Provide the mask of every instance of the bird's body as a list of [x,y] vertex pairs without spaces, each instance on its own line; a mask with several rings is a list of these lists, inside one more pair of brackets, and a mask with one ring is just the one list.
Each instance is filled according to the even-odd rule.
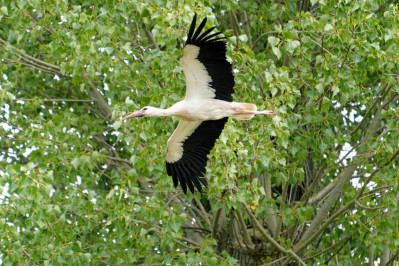
[[213,38],[220,33],[208,34],[214,29],[212,28],[199,35],[207,22],[205,18],[195,31],[196,16],[194,16],[180,63],[184,71],[186,79],[186,96],[183,100],[166,109],[162,109],[148,106],[123,118],[150,116],[175,116],[181,118],[178,126],[168,141],[168,151],[166,159],[167,173],[172,176],[175,188],[179,183],[186,194],[187,187],[194,193],[194,186],[202,193],[203,191],[201,185],[207,186],[207,182],[204,178],[207,156],[221,133],[228,118],[233,117],[239,119],[251,119],[255,114],[263,115],[276,114],[271,111],[256,111],[256,104],[232,102],[232,97],[234,82],[231,65],[226,59],[226,43],[219,38]]
[[244,117],[245,114],[248,118],[254,116],[250,114],[255,110],[254,114],[264,114],[262,113],[256,112],[256,106],[252,104],[246,103],[228,102],[220,100],[214,99],[187,99],[178,102],[167,109],[162,109],[149,106],[147,107],[146,112],[145,116],[175,116],[181,119],[191,121],[202,120],[200,121],[211,120],[217,120],[226,117],[234,117],[239,118],[240,116]]

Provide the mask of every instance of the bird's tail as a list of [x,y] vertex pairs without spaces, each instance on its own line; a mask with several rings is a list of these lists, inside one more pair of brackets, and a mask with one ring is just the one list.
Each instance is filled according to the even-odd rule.
[[[235,105],[234,108],[249,111],[255,111],[257,110],[257,106],[255,104],[247,103],[235,103],[236,107]],[[233,115],[234,118],[244,120],[248,120],[254,117],[254,114],[244,114],[241,113]]]

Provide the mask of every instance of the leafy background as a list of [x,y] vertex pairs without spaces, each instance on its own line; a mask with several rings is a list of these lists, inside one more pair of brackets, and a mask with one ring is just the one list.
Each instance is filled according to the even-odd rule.
[[[336,1],[315,0],[263,1],[53,1],[0,0],[0,123],[0,188],[3,192],[0,201],[0,257],[3,265],[26,264],[217,264],[325,264],[356,265],[376,262],[386,265],[396,262],[399,253],[398,218],[398,92],[399,9],[397,2],[376,0]],[[170,118],[136,119],[123,124],[116,120],[123,115],[146,105],[167,107],[184,97],[184,76],[179,63],[186,34],[194,13],[201,18],[208,17],[207,29],[214,25],[228,38],[228,58],[233,63],[236,85],[235,101],[256,103],[259,109],[273,109],[278,115],[271,117],[256,117],[249,121],[230,120],[210,156],[206,176],[210,184],[206,195],[184,195],[180,189],[174,189],[165,169],[166,142],[178,121]]]

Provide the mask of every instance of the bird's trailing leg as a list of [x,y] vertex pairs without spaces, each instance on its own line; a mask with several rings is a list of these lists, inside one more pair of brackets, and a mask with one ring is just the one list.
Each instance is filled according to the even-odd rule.
[[273,111],[267,110],[260,111],[252,110],[238,109],[240,108],[233,108],[234,112],[235,111],[237,112],[232,116],[239,119],[247,120],[250,119],[255,115],[275,115],[277,114]]

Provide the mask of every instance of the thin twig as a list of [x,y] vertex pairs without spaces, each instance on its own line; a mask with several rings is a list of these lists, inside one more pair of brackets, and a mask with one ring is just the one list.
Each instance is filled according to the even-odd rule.
[[260,35],[259,36],[255,41],[253,45],[254,48],[256,45],[260,40],[262,38],[265,36],[278,33],[277,31],[270,31],[266,32]]
[[[209,233],[211,233],[211,231],[207,229],[202,227],[198,227],[185,225],[181,225],[181,228],[184,229],[190,230],[201,231]],[[141,190],[140,191],[141,193]]]
[[131,161],[117,157],[107,156],[107,158],[109,158],[111,160],[117,161],[124,162],[128,164],[131,164]]
[[198,206],[199,207],[202,214],[202,216],[204,220],[208,227],[208,228],[212,228],[212,226],[207,213],[204,208],[202,202],[198,200],[196,196],[194,194],[194,199],[196,202]]
[[359,130],[366,120],[371,113],[375,106],[382,101],[383,97],[384,99],[386,95],[390,89],[391,89],[392,85],[386,89],[385,88],[380,91],[380,95],[377,96],[376,99],[371,106],[367,111],[360,122],[349,134],[352,135],[358,130]]
[[57,236],[55,232],[52,227],[46,219],[46,222],[48,226],[53,234],[56,239],[57,237]]
[[29,264],[32,259],[31,255],[29,253],[28,254],[24,248],[21,248],[21,250],[24,254],[27,258],[28,256],[29,262],[28,260],[27,265],[29,265]]
[[393,264],[394,260],[399,256],[399,250],[397,250],[397,252],[392,256],[388,262],[384,265],[382,266],[387,266]]
[[327,52],[330,56],[332,56],[334,55],[330,52],[320,44],[312,39],[310,38],[311,41],[317,45],[323,50]]
[[21,50],[12,45],[4,40],[0,38],[0,43],[2,43],[4,48],[7,49],[8,46],[18,52],[19,56],[24,60],[28,62],[30,62],[36,64],[40,66],[40,65],[47,68],[55,70],[57,72],[61,71],[60,70],[60,67],[56,65],[49,63],[33,57],[26,54]]
[[372,210],[376,210],[384,208],[385,207],[369,207],[362,204],[358,201],[356,201],[356,205],[362,208],[363,209]]
[[337,246],[341,243],[347,240],[351,238],[353,234],[358,232],[358,229],[356,230],[350,234],[346,236],[342,239],[333,245],[332,245],[325,249],[309,257],[304,258],[305,261],[320,256],[320,255],[325,253]]
[[94,102],[93,100],[75,99],[62,99],[56,98],[52,99],[48,99],[30,98],[16,98],[18,99],[14,99],[14,101],[34,101],[51,102]]

